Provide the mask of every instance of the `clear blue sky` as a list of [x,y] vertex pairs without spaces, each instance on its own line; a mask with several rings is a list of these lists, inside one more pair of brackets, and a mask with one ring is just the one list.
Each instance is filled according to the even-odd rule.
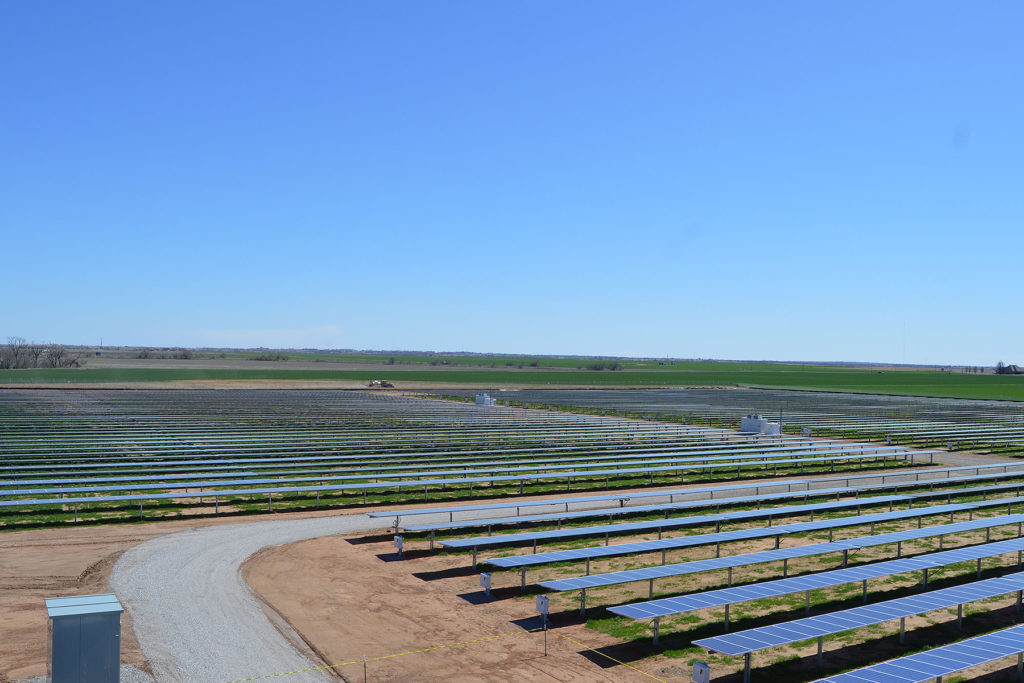
[[0,4],[0,337],[114,345],[275,346],[987,364],[1024,361],[1021,258],[1024,253],[1024,5],[1018,2],[353,2],[22,2]]

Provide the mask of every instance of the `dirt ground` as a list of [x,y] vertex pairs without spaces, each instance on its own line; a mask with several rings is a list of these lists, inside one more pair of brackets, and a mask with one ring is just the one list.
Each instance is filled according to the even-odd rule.
[[[119,555],[130,547],[151,538],[185,528],[185,524],[172,522],[167,524],[129,525],[51,529],[12,532],[0,535],[0,611],[4,616],[0,623],[0,681],[17,680],[45,674],[47,619],[43,598],[109,592],[108,576]],[[122,661],[146,670],[146,664],[132,630],[130,616],[126,614],[122,620]]]
[[[244,567],[245,579],[271,609],[286,619],[329,664],[352,662],[334,669],[345,681],[363,681],[363,657],[367,657],[366,672],[368,681],[409,681],[432,680],[461,681],[649,681],[653,678],[611,661],[592,662],[582,646],[599,647],[617,644],[616,639],[584,629],[582,625],[561,625],[548,633],[548,656],[544,656],[544,633],[528,631],[539,626],[532,598],[487,601],[463,556],[445,556],[399,561],[388,537],[375,536],[362,539],[327,537],[271,549],[251,558]],[[301,566],[301,580],[296,581],[296,568]]]

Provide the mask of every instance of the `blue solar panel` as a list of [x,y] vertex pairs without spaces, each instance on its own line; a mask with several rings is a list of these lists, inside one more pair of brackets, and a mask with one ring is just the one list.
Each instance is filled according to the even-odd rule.
[[[687,547],[739,540],[769,537],[786,534],[890,521],[929,515],[947,513],[972,509],[974,503],[963,503],[851,516],[832,519],[704,534],[685,537],[642,542],[642,544],[653,544],[652,550]],[[777,509],[771,508],[759,511],[743,511],[665,520],[657,520],[514,534],[445,540],[440,545],[452,548],[492,547],[516,543],[624,532],[628,532],[702,524],[727,519],[739,519],[745,516],[770,513]],[[838,503],[823,503],[817,505],[834,506]],[[848,504],[852,501],[839,501],[839,505]],[[811,506],[792,506],[803,509]]]
[[[553,499],[546,501],[521,501],[474,505],[410,509],[367,513],[371,517],[380,518],[442,513],[452,513],[490,509],[525,507],[532,505],[618,500],[623,497],[637,498],[658,496],[707,493],[712,496],[716,493],[735,490],[758,489],[765,487],[788,486],[830,483],[860,478],[860,475],[853,477],[836,476],[809,481],[788,479],[773,481],[660,491],[625,492],[621,494]],[[860,491],[875,489],[918,487],[937,484],[973,481],[978,477],[945,478],[940,479],[900,482],[858,487],[854,488],[810,489],[813,494],[824,494],[852,490]],[[937,474],[966,469],[984,469],[1006,466],[1002,464],[961,467],[912,470],[907,472],[880,473],[862,476],[869,478],[910,474]],[[983,478],[1006,477],[1003,473],[992,475],[979,475]],[[1019,475],[1024,476],[1023,470]]]
[[961,586],[938,590],[925,594],[896,599],[819,616],[815,616],[775,625],[766,626],[730,634],[695,640],[693,644],[728,655],[739,655],[801,641],[810,638],[826,636],[862,627],[933,611],[1010,593],[1024,589],[1024,571],[1009,575],[975,582]]
[[710,487],[652,491],[633,491],[593,496],[582,496],[540,500],[527,500],[497,503],[397,510],[366,513],[368,517],[377,518],[399,517],[425,514],[465,512],[492,509],[503,509],[547,505],[561,505],[575,503],[650,497],[661,497],[675,495],[713,493],[728,491],[765,488],[779,486],[808,485],[808,480],[797,480],[786,479],[777,481],[762,481],[751,483],[725,485]]
[[[687,469],[714,469],[717,465],[688,465],[663,466],[551,473],[525,473],[517,475],[436,479],[405,479],[398,481],[341,484],[329,486],[280,487],[272,489],[237,489],[209,492],[205,494],[187,493],[154,494],[119,496],[35,499],[0,501],[1,507],[24,506],[57,505],[69,503],[131,501],[154,499],[175,499],[217,495],[242,495],[255,493],[335,491],[406,487],[435,486],[451,484],[482,484],[498,482],[516,482],[529,480],[576,479],[591,476],[617,476],[625,474],[652,474],[660,472],[672,472]],[[812,463],[856,459],[858,458],[844,456],[836,458],[824,458],[772,461],[779,464],[793,462]],[[348,478],[364,479],[389,476],[364,474]],[[429,472],[417,473],[407,473],[401,476],[413,477],[434,474]],[[121,486],[115,490],[122,490],[129,487]],[[198,485],[190,481],[191,486]],[[771,485],[780,485],[777,481]],[[61,493],[58,488],[54,493]]]
[[[700,452],[679,457],[672,453],[647,454],[642,457],[634,453],[624,452],[619,455],[591,456],[592,461],[619,460],[626,464],[636,464],[656,460],[668,462],[700,464],[717,462],[720,467],[733,467],[755,464],[784,462],[775,458],[789,458],[795,460],[812,460],[801,456],[826,455],[830,453],[846,454],[833,456],[838,459],[886,457],[912,454],[901,447],[882,447],[859,444],[839,447],[830,446],[813,450],[786,448],[761,447],[757,453],[737,454],[736,448]],[[317,455],[275,457],[166,460],[155,460],[147,464],[160,467],[208,465],[233,465],[244,464],[248,466],[272,463],[335,462],[344,464],[348,461],[357,461],[366,457],[354,455]],[[120,463],[102,459],[102,462],[83,462],[70,465],[53,464],[53,460],[29,465],[0,465],[0,472],[13,472],[37,470],[78,470],[90,468],[124,467],[138,465],[138,462]],[[470,467],[486,467],[493,471],[501,471],[518,468],[512,466],[517,464],[529,466],[538,463],[534,460],[473,462]],[[551,467],[573,467],[574,465],[557,465],[558,461],[542,460],[543,465]],[[402,454],[402,462],[415,454]],[[575,457],[569,454],[560,456],[559,460]],[[429,453],[434,458],[447,453]],[[455,458],[462,453],[450,452]],[[574,459],[584,459],[583,454]]]
[[[417,525],[401,525],[402,530],[417,532],[533,522],[615,516],[652,512],[662,512],[753,503],[798,498],[821,497],[841,493],[851,494],[852,490],[843,488],[815,490],[811,495],[804,491],[798,492],[736,497],[725,499],[705,499],[682,502],[594,509],[576,511],[492,518],[485,518]],[[887,502],[905,502],[913,499],[913,495],[892,495],[875,497],[843,502],[848,503],[837,507],[849,507],[860,505],[881,504]],[[789,508],[774,508],[778,514]],[[765,508],[763,512],[770,512],[770,508]],[[813,509],[805,506],[806,511]]]
[[[512,524],[609,516],[619,516],[644,512],[694,509],[729,504],[742,504],[754,502],[858,493],[864,490],[859,487],[844,487],[751,496],[732,497],[725,499],[706,499],[648,505],[607,508],[490,518],[481,518],[417,525],[401,525],[403,531],[418,532]],[[899,499],[913,500],[962,495],[973,495],[1024,488],[1024,482],[941,491],[931,491],[919,493],[908,493],[892,497],[894,501]],[[705,489],[684,489],[673,491],[623,494],[617,497],[601,496],[562,499],[513,504],[516,508],[534,505],[561,505],[571,502],[583,502],[613,499],[620,500],[636,497],[672,495],[705,491]],[[501,504],[416,510],[408,513],[449,512],[511,507],[506,503]],[[401,517],[395,512],[366,513],[372,517]],[[999,504],[990,501],[982,504],[992,506]],[[769,487],[771,483],[761,483],[757,486]],[[1002,505],[1015,501],[1003,500]]]
[[[537,532],[516,533],[442,541],[441,545],[448,547],[490,547],[525,542],[598,535],[607,533],[636,532],[654,529],[668,529],[712,523],[791,515],[814,511],[824,511],[907,500],[902,496],[881,496],[876,498],[855,499],[753,510],[745,510],[687,517],[570,528]],[[865,523],[873,522],[872,515],[864,515]],[[739,530],[725,533],[742,533],[748,531],[758,532],[760,530]],[[776,529],[788,528],[794,525],[782,525],[771,528]],[[919,508],[912,517],[918,515],[927,508]],[[774,536],[781,531],[768,534]],[[717,542],[713,539],[704,542]],[[891,513],[876,513],[887,515]]]
[[[779,560],[789,557],[800,557],[868,547],[1010,524],[1024,523],[1024,514],[1014,514],[930,527],[849,539],[828,543],[816,544],[752,554],[703,561],[698,571]],[[485,559],[485,563],[504,568],[520,568],[557,562],[649,552],[683,546],[673,544],[696,537],[685,537],[681,539],[667,539],[634,543]],[[756,558],[756,563],[744,560]],[[650,575],[642,578],[657,578]],[[649,568],[654,571],[662,568]],[[649,570],[632,570],[638,572]],[[775,530],[784,528],[779,526]]]
[[920,683],[1020,653],[1024,650],[1024,624],[992,633],[848,672],[820,679],[815,683],[889,683],[893,681],[904,681],[908,683]]

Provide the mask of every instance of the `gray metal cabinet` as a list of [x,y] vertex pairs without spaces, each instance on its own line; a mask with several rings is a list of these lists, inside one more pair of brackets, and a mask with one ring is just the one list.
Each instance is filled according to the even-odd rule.
[[114,594],[104,594],[61,598],[49,598],[45,600],[49,616],[48,643],[48,674],[52,683],[119,683],[120,671],[120,619],[123,609]]

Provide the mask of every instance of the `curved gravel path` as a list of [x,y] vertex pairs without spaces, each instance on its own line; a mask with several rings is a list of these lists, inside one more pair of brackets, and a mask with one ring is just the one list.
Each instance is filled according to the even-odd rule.
[[[239,567],[246,559],[263,548],[327,535],[382,529],[382,521],[368,519],[363,513],[318,518],[223,525],[175,533],[145,542],[124,553],[115,566],[111,578],[112,587],[132,617],[136,635],[158,683],[187,681],[216,683],[311,668],[315,665],[300,653],[272,625],[240,575]],[[322,671],[283,677],[289,683],[320,683],[337,680]],[[296,570],[296,581],[302,581],[301,567]]]

